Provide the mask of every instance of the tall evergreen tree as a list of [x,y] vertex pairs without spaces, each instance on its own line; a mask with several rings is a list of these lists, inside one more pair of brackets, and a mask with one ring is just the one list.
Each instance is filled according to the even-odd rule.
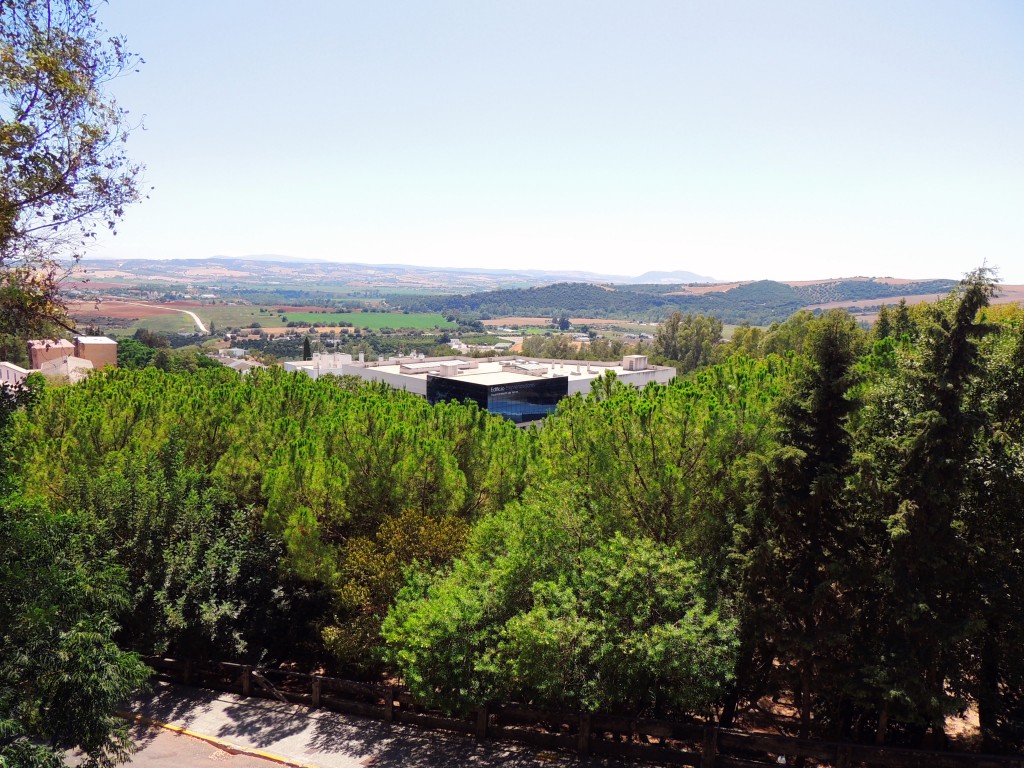
[[912,339],[917,338],[918,330],[905,299],[901,298],[896,310],[893,314],[892,321],[892,335],[899,339],[905,338]]
[[836,696],[842,686],[842,661],[846,654],[844,593],[851,568],[851,524],[843,493],[852,455],[851,440],[845,425],[856,404],[849,396],[852,370],[861,335],[852,317],[835,310],[812,324],[801,363],[790,388],[777,403],[777,447],[756,462],[753,475],[754,493],[747,525],[742,529],[739,550],[743,555],[743,588],[747,612],[748,638],[760,637],[765,654],[780,679],[775,682],[795,692],[800,714],[800,736],[810,735],[812,714],[821,696]]
[[880,309],[878,315],[874,328],[874,339],[881,340],[887,338],[892,335],[893,329],[891,316],[887,306],[883,305]]
[[1019,652],[1024,643],[1024,524],[1020,512],[1020,499],[1024,497],[1024,324],[1015,329],[1005,328],[987,345],[983,405],[988,422],[977,434],[976,457],[970,462],[967,486],[963,495],[963,520],[971,556],[970,570],[976,591],[971,603],[978,613],[969,656],[978,665],[967,672],[965,693],[977,701],[984,751],[1020,751],[1024,746],[1024,663]]
[[959,707],[951,694],[963,669],[960,647],[971,635],[973,582],[965,579],[972,558],[960,513],[971,463],[975,456],[975,435],[985,422],[977,394],[981,363],[978,340],[991,329],[976,319],[994,292],[995,283],[988,270],[980,269],[968,275],[954,293],[928,310],[916,355],[905,365],[893,396],[876,415],[874,455],[881,481],[880,509],[884,525],[880,565],[879,620],[874,624],[875,660],[862,672],[878,693],[880,709],[877,741],[883,741],[891,714],[929,729],[941,739],[945,716]]

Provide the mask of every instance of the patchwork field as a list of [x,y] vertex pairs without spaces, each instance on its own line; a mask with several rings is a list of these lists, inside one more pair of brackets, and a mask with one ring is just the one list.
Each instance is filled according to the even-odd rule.
[[279,321],[279,316],[273,312],[260,312],[260,307],[244,305],[204,305],[198,302],[180,301],[160,305],[109,300],[100,302],[69,302],[69,314],[79,323],[97,324],[105,331],[117,335],[130,335],[140,328],[163,333],[191,332],[196,329],[191,317],[179,310],[188,310],[194,312],[208,325],[212,322],[217,328],[244,327],[256,322]]
[[80,323],[98,324],[106,331],[121,335],[130,334],[139,328],[165,333],[188,332],[195,329],[190,317],[177,310],[186,309],[196,313],[208,326],[212,322],[216,328],[222,330],[231,327],[244,328],[256,323],[267,329],[280,327],[282,333],[294,330],[282,328],[289,322],[302,322],[324,326],[323,331],[342,330],[340,323],[349,323],[355,327],[376,330],[383,328],[410,328],[418,330],[455,329],[457,325],[448,321],[441,314],[356,312],[326,312],[310,306],[270,306],[207,304],[188,301],[170,302],[160,305],[111,300],[99,302],[69,302],[70,315]]
[[69,301],[68,306],[69,314],[76,319],[103,317],[137,320],[144,317],[179,314],[172,309],[156,306],[142,306],[116,301],[90,302],[82,301]]
[[[522,326],[534,326],[545,327],[551,324],[551,317],[534,317],[514,316],[483,320],[482,324],[489,327]],[[624,319],[594,318],[584,318],[570,317],[570,321],[575,325],[585,324],[599,326],[632,327],[649,327],[642,323]]]
[[289,321],[316,323],[324,325],[336,325],[340,323],[350,323],[354,326],[376,330],[383,328],[410,328],[425,330],[437,328],[444,329],[456,328],[457,324],[447,321],[443,315],[437,314],[409,313],[379,313],[369,312],[345,313],[299,312],[286,311],[281,313],[285,315]]
[[353,333],[357,330],[355,327],[341,326],[321,326],[316,329],[309,329],[301,327],[289,327],[277,325],[264,325],[261,330],[271,336],[278,336],[292,334],[297,332],[304,333],[309,330],[314,330],[321,334],[339,333],[337,334]]

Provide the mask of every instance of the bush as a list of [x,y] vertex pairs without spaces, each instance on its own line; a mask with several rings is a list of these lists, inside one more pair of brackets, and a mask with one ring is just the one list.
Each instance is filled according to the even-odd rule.
[[464,711],[490,699],[508,699],[595,711],[664,712],[708,712],[733,675],[736,624],[705,604],[699,593],[699,571],[673,547],[619,534],[604,542],[581,540],[581,531],[597,531],[584,514],[564,511],[552,516],[550,505],[538,503],[510,508],[477,524],[466,553],[449,574],[432,583],[419,573],[401,593],[383,625],[388,660],[401,671],[413,693],[427,703],[451,711]]

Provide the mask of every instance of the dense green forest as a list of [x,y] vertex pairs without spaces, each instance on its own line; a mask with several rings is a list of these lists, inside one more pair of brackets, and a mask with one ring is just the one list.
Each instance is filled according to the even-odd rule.
[[[984,750],[1024,750],[1024,519],[1024,314],[986,309],[995,285],[982,269],[934,306],[883,311],[870,335],[843,313],[795,312],[807,304],[944,291],[945,281],[895,286],[868,280],[799,287],[764,280],[704,296],[678,295],[677,286],[560,285],[453,297],[388,296],[388,305],[463,315],[609,316],[665,321],[652,344],[655,358],[676,364],[682,374],[669,385],[636,390],[606,376],[589,395],[568,397],[542,426],[522,430],[469,404],[437,404],[379,385],[265,369],[243,378],[194,351],[144,333],[119,345],[120,369],[97,371],[73,387],[32,375],[18,388],[0,387],[0,766],[60,767],[69,749],[82,749],[86,766],[113,766],[133,751],[128,724],[113,713],[148,682],[144,654],[296,665],[370,679],[401,679],[423,703],[456,712],[501,698],[587,711],[736,721],[756,702],[774,700],[797,710],[796,734],[942,747],[946,716],[977,707]],[[126,155],[125,140],[141,125],[106,89],[143,63],[122,37],[103,28],[92,0],[9,0],[0,5],[0,356],[22,363],[25,340],[76,333],[61,292],[63,279],[100,232],[115,230],[126,208],[146,196],[144,168]],[[377,287],[332,293],[331,286],[238,286],[239,295],[261,302],[300,301],[330,308],[381,297]],[[748,323],[722,343],[722,321]],[[380,352],[405,341],[358,339]]]
[[793,286],[767,279],[701,295],[679,293],[685,286],[659,285],[626,285],[602,286],[585,283],[561,283],[537,288],[507,289],[456,296],[391,296],[389,302],[413,311],[485,315],[494,317],[513,316],[558,316],[628,318],[643,320],[664,320],[674,312],[712,314],[724,322],[764,325],[783,320],[803,306],[819,303],[878,299],[880,304],[888,298],[912,294],[945,293],[953,287],[955,281],[937,280],[895,285],[875,280],[841,280],[805,286]]
[[[102,622],[96,641],[147,654],[316,665],[352,677],[399,676],[424,702],[456,712],[498,698],[595,711],[718,718],[727,724],[764,695],[786,698],[799,710],[799,734],[940,746],[946,716],[977,705],[987,750],[1024,746],[1024,557],[1019,500],[1024,492],[1024,318],[1019,311],[985,309],[994,285],[979,273],[941,302],[911,312],[904,306],[867,334],[842,312],[797,315],[768,334],[744,337],[689,358],[696,370],[668,385],[637,390],[605,377],[588,396],[570,396],[541,428],[524,430],[467,404],[430,405],[411,394],[343,379],[260,370],[243,379],[227,369],[113,370],[65,388],[34,384],[8,403],[0,559],[5,611],[39,617],[22,602],[32,593],[65,621]],[[71,571],[43,574],[80,591],[24,591],[25,557],[52,558]],[[662,330],[660,344],[685,358],[687,340],[714,337],[708,320],[689,316]],[[135,663],[104,644],[126,687],[135,683]]]

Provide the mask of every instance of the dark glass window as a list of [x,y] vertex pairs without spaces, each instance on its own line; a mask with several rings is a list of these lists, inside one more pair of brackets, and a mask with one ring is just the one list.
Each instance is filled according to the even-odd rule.
[[516,423],[538,420],[554,412],[560,399],[566,396],[568,391],[568,377],[539,378],[535,381],[519,382],[487,386],[453,378],[430,376],[427,380],[427,397],[431,404],[452,400],[460,402],[470,400],[491,412],[509,419]]

